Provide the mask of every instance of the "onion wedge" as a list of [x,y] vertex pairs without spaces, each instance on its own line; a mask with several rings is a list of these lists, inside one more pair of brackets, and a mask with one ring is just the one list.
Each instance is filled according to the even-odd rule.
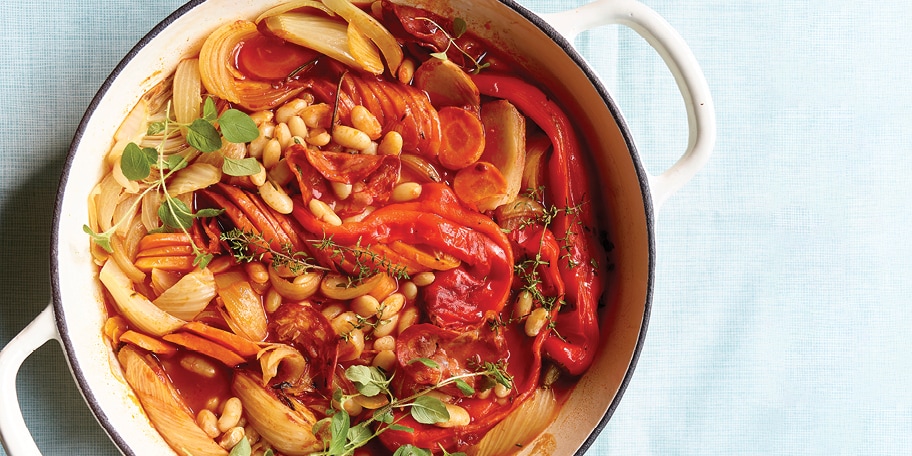
[[304,405],[292,397],[285,397],[283,402],[263,387],[261,382],[252,375],[244,372],[238,372],[232,386],[232,391],[242,402],[248,421],[257,431],[264,438],[283,454],[291,456],[301,456],[308,455],[322,448],[322,443],[317,439],[312,430],[316,419],[312,412]]
[[158,307],[147,298],[133,289],[131,281],[120,268],[115,261],[109,260],[104,265],[99,274],[99,278],[113,298],[116,306],[122,315],[129,320],[132,325],[145,333],[160,336],[171,333],[181,327],[186,322],[169,314]]
[[292,43],[308,48],[326,55],[352,68],[361,68],[361,66],[350,52],[347,24],[328,17],[302,13],[286,13],[265,18],[266,26],[275,36]]
[[535,394],[527,400],[502,421],[489,431],[481,441],[475,446],[470,454],[477,456],[492,456],[509,454],[517,448],[524,448],[534,440],[551,422],[557,409],[557,404],[553,391],[549,388],[537,389]]
[[229,454],[222,448],[198,426],[189,407],[182,401],[179,394],[161,367],[152,357],[143,355],[136,349],[126,345],[117,355],[124,372],[124,377],[136,394],[150,420],[167,443],[180,454],[191,454],[197,456],[222,456]]
[[203,310],[216,295],[215,281],[212,273],[208,268],[200,269],[196,268],[182,277],[176,284],[166,290],[157,298],[153,301],[155,305],[173,316],[186,320],[192,320]]
[[386,61],[391,74],[395,74],[403,60],[404,54],[396,39],[382,24],[369,14],[352,3],[348,0],[322,0],[326,6],[367,35],[380,50]]

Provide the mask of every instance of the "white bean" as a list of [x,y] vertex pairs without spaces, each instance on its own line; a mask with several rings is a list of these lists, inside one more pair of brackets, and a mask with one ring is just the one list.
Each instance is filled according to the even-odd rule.
[[264,202],[281,214],[290,214],[293,209],[293,202],[289,195],[280,187],[271,182],[267,181],[266,183],[258,187],[259,193]]
[[367,108],[361,105],[358,105],[351,109],[351,121],[353,127],[363,132],[368,135],[372,141],[380,138],[382,134],[382,128],[380,123],[374,114],[370,112]]
[[400,155],[403,147],[403,139],[400,133],[393,131],[389,131],[383,138],[378,147],[378,153],[382,155]]
[[548,311],[542,307],[538,307],[531,312],[524,325],[524,330],[527,336],[532,337],[536,337],[547,322],[549,315]]
[[360,151],[368,148],[371,143],[371,138],[364,132],[355,128],[350,127],[343,125],[337,125],[332,130],[332,139],[342,147],[354,149]]
[[225,432],[237,426],[241,418],[242,406],[240,399],[236,397],[231,397],[223,405],[222,413],[218,420],[218,428],[221,432]]
[[416,199],[422,194],[422,185],[416,182],[407,182],[396,185],[393,189],[391,196],[391,200],[395,202],[408,202]]
[[423,287],[429,285],[434,282],[436,277],[434,272],[430,271],[425,271],[416,274],[412,277],[412,281],[415,285],[419,287]]
[[333,226],[341,226],[342,224],[341,218],[337,215],[331,207],[322,201],[315,198],[312,198],[308,204],[309,209],[317,219],[321,220],[326,223]]

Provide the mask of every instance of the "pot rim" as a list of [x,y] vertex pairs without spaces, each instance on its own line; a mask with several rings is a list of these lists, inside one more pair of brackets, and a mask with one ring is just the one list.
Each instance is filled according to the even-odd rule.
[[[62,346],[73,377],[88,406],[99,423],[120,451],[131,456],[137,454],[118,431],[115,422],[98,402],[97,392],[93,391],[87,381],[84,367],[79,362],[67,324],[67,314],[62,303],[59,256],[59,227],[63,212],[64,190],[73,167],[74,160],[90,120],[113,83],[137,54],[174,22],[208,0],[190,0],[172,12],[141,38],[119,62],[106,78],[86,108],[70,144],[58,184],[56,201],[53,216],[50,255],[51,294],[55,320]],[[597,92],[608,109],[624,140],[636,173],[644,206],[648,252],[648,271],[642,322],[629,364],[615,396],[602,417],[576,451],[576,455],[583,455],[595,441],[610,419],[618,406],[631,380],[645,341],[652,305],[655,274],[655,208],[648,180],[649,176],[638,153],[628,126],[619,108],[600,78],[571,43],[549,23],[540,16],[513,0],[495,0],[530,22],[559,46],[584,74]]]

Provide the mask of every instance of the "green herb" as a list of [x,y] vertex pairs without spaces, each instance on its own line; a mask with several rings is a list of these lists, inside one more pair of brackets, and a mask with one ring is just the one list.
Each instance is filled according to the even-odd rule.
[[278,249],[272,248],[272,242],[266,239],[259,233],[235,228],[221,234],[220,240],[226,242],[236,260],[242,263],[262,260],[267,254],[271,255],[272,266],[275,270],[285,266],[295,274],[307,273],[316,270],[329,270],[322,266],[306,252],[295,251],[291,244],[284,244]]
[[[374,366],[352,365],[344,373],[346,378],[352,382],[359,394],[367,397],[386,396],[389,401],[387,405],[375,410],[371,417],[352,426],[350,416],[343,410],[330,410],[331,416],[317,422],[313,430],[315,435],[324,436],[324,450],[316,454],[324,456],[350,456],[356,450],[384,432],[391,430],[406,432],[415,432],[412,428],[397,424],[393,411],[408,409],[410,417],[423,424],[433,424],[445,422],[450,418],[445,404],[429,393],[449,385],[455,385],[466,395],[474,394],[474,389],[464,380],[471,377],[477,377],[487,384],[503,383],[512,389],[512,377],[508,375],[502,361],[495,363],[470,360],[469,364],[478,367],[476,371],[447,378],[410,396],[403,398],[397,398],[389,387],[392,380],[379,368]],[[428,450],[406,445],[394,454],[433,454]],[[343,394],[340,388],[333,393],[333,403],[341,404],[355,396]],[[431,368],[440,368],[437,363],[427,358],[415,358],[407,364],[419,363]],[[444,454],[454,456],[466,456],[462,453],[447,453],[444,449]]]
[[[164,199],[157,213],[165,230],[174,229],[188,233],[194,219],[219,215],[219,210],[205,210],[195,213],[182,201],[173,197],[167,190],[167,180],[176,172],[186,167],[189,163],[188,155],[179,154],[164,155],[164,144],[173,127],[186,127],[187,143],[204,154],[222,148],[222,134],[229,142],[248,142],[259,136],[259,131],[251,118],[241,111],[229,109],[219,117],[212,97],[206,97],[203,109],[203,117],[187,124],[170,121],[170,103],[166,108],[164,121],[150,123],[146,132],[148,136],[163,135],[162,140],[156,148],[142,148],[135,143],[129,143],[124,149],[120,162],[120,170],[126,178],[132,181],[144,181],[147,185],[139,196],[143,197],[152,192],[160,192]],[[233,160],[226,157],[222,172],[235,176],[251,175],[259,172],[260,168],[255,159]],[[112,249],[110,241],[118,226],[131,216],[126,215],[103,233],[97,233],[85,224],[83,229],[96,244],[110,253]],[[191,239],[191,246],[195,255],[193,264],[200,268],[205,268],[214,256],[201,250]],[[143,199],[138,197],[126,214],[133,214]],[[216,129],[216,121],[222,131]]]
[[393,456],[432,456],[432,452],[429,450],[416,447],[410,444],[406,444],[398,448],[393,454]]
[[419,17],[416,19],[427,21],[443,34],[447,40],[447,47],[440,51],[429,54],[433,57],[442,60],[448,60],[447,53],[451,47],[456,49],[468,59],[471,61],[474,66],[470,73],[477,74],[482,70],[490,66],[490,63],[481,63],[479,59],[478,61],[454,41],[463,35],[467,30],[467,24],[465,20],[461,18],[454,19],[453,24],[453,34],[449,33],[441,26],[432,19],[425,17]]
[[261,166],[255,158],[233,159],[225,156],[222,168],[224,173],[233,176],[247,176],[254,175],[260,172]]
[[245,435],[230,451],[229,456],[250,456],[252,453],[252,449],[249,441]]

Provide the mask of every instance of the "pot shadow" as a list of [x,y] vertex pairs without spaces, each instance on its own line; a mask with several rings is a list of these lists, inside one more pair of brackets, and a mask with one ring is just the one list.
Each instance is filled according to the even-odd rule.
[[[23,175],[3,199],[4,204],[0,212],[0,237],[3,247],[0,251],[0,262],[4,269],[0,277],[0,296],[7,297],[0,309],[0,346],[4,346],[24,328],[49,304],[51,297],[50,260],[49,255],[57,186],[63,168],[66,151],[46,153],[45,157],[53,157],[47,163],[35,167],[30,175]],[[120,454],[99,425],[84,400],[71,374],[62,348],[57,343],[48,343],[37,350],[23,363],[16,382],[19,401],[26,423],[43,454],[76,454],[113,455]],[[23,143],[22,147],[35,147]],[[7,454],[0,448],[0,455]]]

